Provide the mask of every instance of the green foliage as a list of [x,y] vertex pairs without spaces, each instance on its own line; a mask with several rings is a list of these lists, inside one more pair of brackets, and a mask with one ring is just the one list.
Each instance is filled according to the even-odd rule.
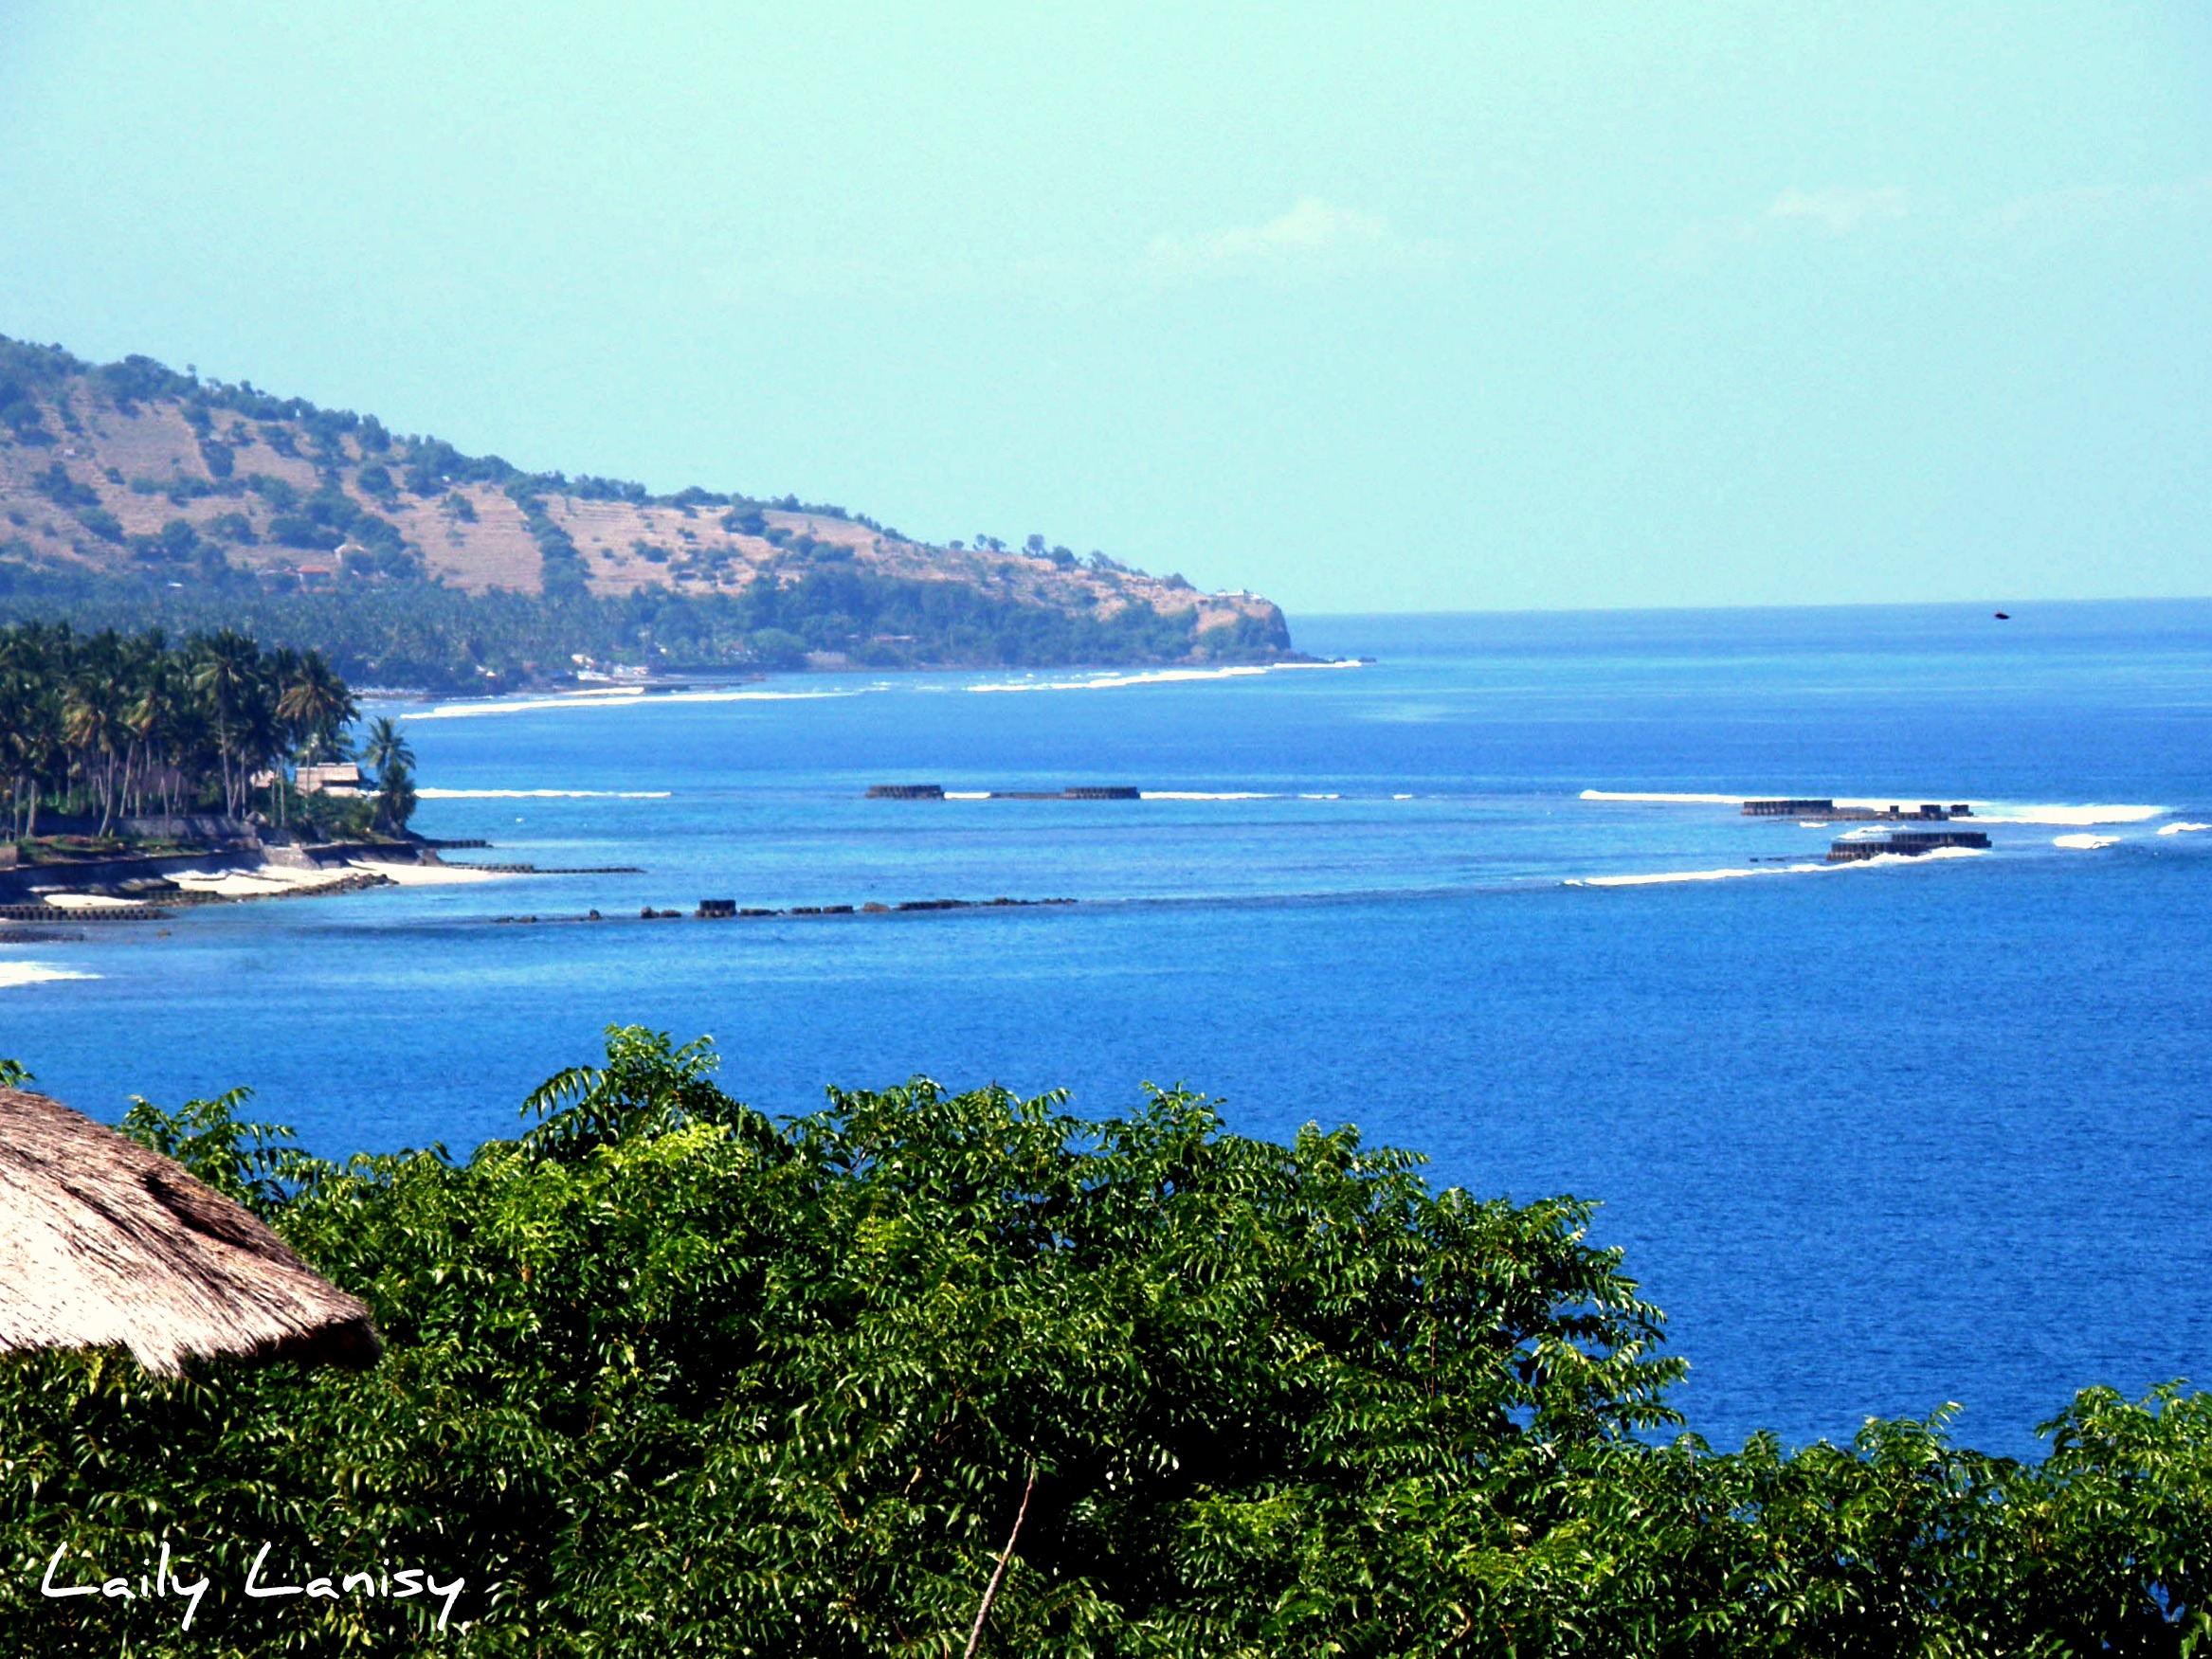
[[[191,632],[230,626],[273,642],[323,652],[350,681],[454,692],[496,692],[577,654],[679,668],[798,667],[809,651],[838,652],[867,666],[1131,664],[1178,659],[1201,649],[1221,658],[1280,653],[1291,643],[1279,620],[1250,619],[1197,636],[1194,610],[1164,615],[1136,604],[1106,618],[1028,604],[962,584],[885,577],[846,566],[816,567],[788,587],[759,583],[728,594],[682,595],[657,588],[607,599],[585,592],[578,581],[540,598],[503,591],[475,595],[431,584],[384,585],[347,582],[335,590],[278,592],[243,575],[172,588],[158,581],[131,585],[0,564],[0,618],[66,618],[79,625]],[[209,531],[243,542],[245,525],[217,520]],[[800,640],[795,658],[782,640]]]
[[[1677,1364],[1658,1356],[1659,1315],[1585,1234],[1589,1206],[1566,1199],[1519,1207],[1427,1188],[1412,1157],[1310,1127],[1287,1146],[1227,1135],[1208,1103],[1178,1090],[1097,1124],[995,1089],[950,1095],[923,1078],[777,1126],[716,1088],[711,1049],[633,1028],[609,1031],[606,1064],[559,1073],[530,1099],[531,1128],[457,1163],[439,1150],[318,1163],[236,1116],[239,1094],[165,1113],[137,1102],[124,1127],[257,1209],[324,1271],[371,1303],[390,1347],[370,1374],[218,1365],[163,1383],[111,1354],[33,1355],[0,1363],[0,1650],[45,1654],[456,1650],[487,1654],[943,1654],[960,1647],[1004,1551],[982,1650],[1040,1655],[2182,1653],[2203,1635],[2212,1523],[2212,1401],[2165,1389],[2138,1405],[2092,1390],[2051,1426],[2053,1452],[2035,1469],[1953,1448],[1941,1421],[1870,1424],[1853,1446],[1713,1453],[1692,1435],[1656,1446]],[[443,1637],[421,1599],[245,1600],[238,1586],[263,1542],[275,1578],[417,1565],[468,1579]],[[215,1581],[190,1633],[178,1600],[41,1599],[36,1582],[59,1547],[67,1583],[138,1573],[168,1542],[176,1571]]]
[[110,512],[100,506],[89,506],[78,509],[74,515],[82,527],[100,539],[119,545],[125,540],[121,522]]
[[280,1172],[295,1166],[309,1172],[314,1167],[291,1146],[297,1137],[289,1127],[239,1121],[235,1113],[251,1098],[251,1090],[240,1086],[211,1099],[194,1099],[172,1113],[136,1095],[119,1126],[125,1134],[175,1162],[209,1186],[262,1215],[280,1213],[285,1199]]
[[376,827],[388,833],[398,834],[404,832],[417,806],[418,795],[411,767],[404,762],[394,762],[384,768],[376,799],[374,820]]

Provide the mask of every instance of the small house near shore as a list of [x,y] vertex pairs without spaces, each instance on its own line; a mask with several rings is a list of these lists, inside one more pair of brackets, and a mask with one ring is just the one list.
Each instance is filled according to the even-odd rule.
[[337,797],[356,797],[365,793],[359,766],[355,763],[344,762],[317,765],[303,765],[298,767],[295,779],[297,789],[303,794],[326,793]]

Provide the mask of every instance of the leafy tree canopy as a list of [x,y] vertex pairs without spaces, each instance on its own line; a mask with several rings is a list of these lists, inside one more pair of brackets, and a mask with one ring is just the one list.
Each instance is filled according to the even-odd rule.
[[[457,1163],[439,1150],[319,1163],[235,1116],[241,1098],[132,1110],[125,1127],[260,1211],[326,1273],[372,1303],[390,1350],[368,1374],[225,1365],[158,1383],[115,1354],[27,1356],[0,1366],[0,1639],[33,1653],[410,1652],[428,1640],[480,1653],[942,1654],[962,1648],[1003,1560],[979,1645],[999,1654],[2173,1653],[2203,1628],[2212,1414],[2203,1397],[2084,1395],[2054,1426],[2051,1456],[2033,1469],[1952,1447],[1940,1422],[1872,1424],[1854,1446],[1717,1453],[1674,1430],[1658,1313],[1586,1234],[1588,1205],[1561,1198],[1521,1207],[1428,1188],[1413,1157],[1311,1127],[1286,1146],[1228,1134],[1207,1101],[1158,1091],[1131,1117],[1094,1122],[993,1089],[952,1095],[924,1078],[777,1124],[716,1086],[712,1050],[632,1028],[610,1031],[606,1063],[559,1073],[531,1099],[529,1130]],[[249,1603],[238,1590],[260,1545],[283,1582],[417,1564],[468,1581],[441,1637],[430,1602],[369,1596]],[[41,1599],[35,1586],[57,1548],[73,1580],[141,1571],[166,1540],[178,1568],[214,1580],[198,1630],[180,1632],[177,1600]]]

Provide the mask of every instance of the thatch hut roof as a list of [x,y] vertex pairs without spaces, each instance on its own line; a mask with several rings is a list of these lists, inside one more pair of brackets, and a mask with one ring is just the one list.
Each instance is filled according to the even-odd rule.
[[165,1158],[45,1096],[0,1088],[0,1351],[122,1345],[150,1372],[174,1373],[188,1356],[372,1365],[383,1348],[365,1305],[323,1280],[266,1225]]

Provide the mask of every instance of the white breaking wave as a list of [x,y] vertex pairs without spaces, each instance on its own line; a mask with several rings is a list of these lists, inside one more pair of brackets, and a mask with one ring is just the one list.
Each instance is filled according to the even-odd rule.
[[2212,824],[2185,821],[2178,821],[2161,827],[2156,833],[2160,836],[2170,836],[2187,833],[2212,831]]
[[1214,669],[1166,669],[1136,673],[1102,675],[1078,679],[1033,680],[975,684],[965,689],[980,693],[1084,690],[1242,678],[1303,669],[1343,669],[1362,667],[1358,661],[1350,659],[1327,662],[1231,665]]
[[947,800],[970,801],[988,800],[991,798],[991,791],[957,791],[946,790],[943,797]]
[[418,798],[428,800],[490,800],[604,798],[626,799],[669,799],[672,792],[667,790],[571,790],[545,788],[528,789],[467,789],[424,786],[417,789]]
[[709,703],[825,699],[861,695],[863,690],[679,692],[647,694],[637,688],[618,688],[549,696],[439,705],[425,711],[405,712],[406,722],[486,716],[549,710],[598,709],[678,703]]
[[1695,793],[1607,791],[1586,788],[1581,794],[1580,799],[1597,801],[1689,804],[1720,804],[1740,806],[1748,798],[1743,796]]
[[97,980],[102,977],[98,974],[34,962],[0,962],[0,989],[41,983]]
[[1694,872],[1657,873],[1610,876],[1568,878],[1563,886],[1611,888],[1721,880],[1746,877],[1818,872],[1830,867],[1823,864],[1795,864],[1791,865],[1747,868],[1730,868]]
[[1947,847],[1917,855],[1884,854],[1871,858],[1830,863],[1825,861],[1687,872],[1673,872],[1565,879],[1566,886],[1612,888],[1722,880],[1746,877],[1803,874],[1822,874],[1877,867],[1921,864],[1935,861],[1982,857],[1984,849]]
[[1281,799],[1278,795],[1263,792],[1235,791],[1217,792],[1165,790],[1146,790],[1139,792],[1143,800],[1180,801],[1239,801]]
[[1975,805],[1975,815],[1986,822],[2072,826],[2138,823],[2163,815],[2170,809],[2160,805],[2118,804],[2070,805],[2060,804],[2021,805],[2000,802]]
[[1061,691],[1118,688],[1131,686],[1212,680],[1257,676],[1269,671],[1261,665],[1239,665],[1211,670],[1165,670],[1135,674],[1101,676],[1079,680],[1040,680],[978,684],[966,687],[969,692],[985,693]]
[[2082,833],[2063,835],[2055,838],[2053,843],[2057,847],[2076,850],[2097,850],[2117,844],[2120,838]]

